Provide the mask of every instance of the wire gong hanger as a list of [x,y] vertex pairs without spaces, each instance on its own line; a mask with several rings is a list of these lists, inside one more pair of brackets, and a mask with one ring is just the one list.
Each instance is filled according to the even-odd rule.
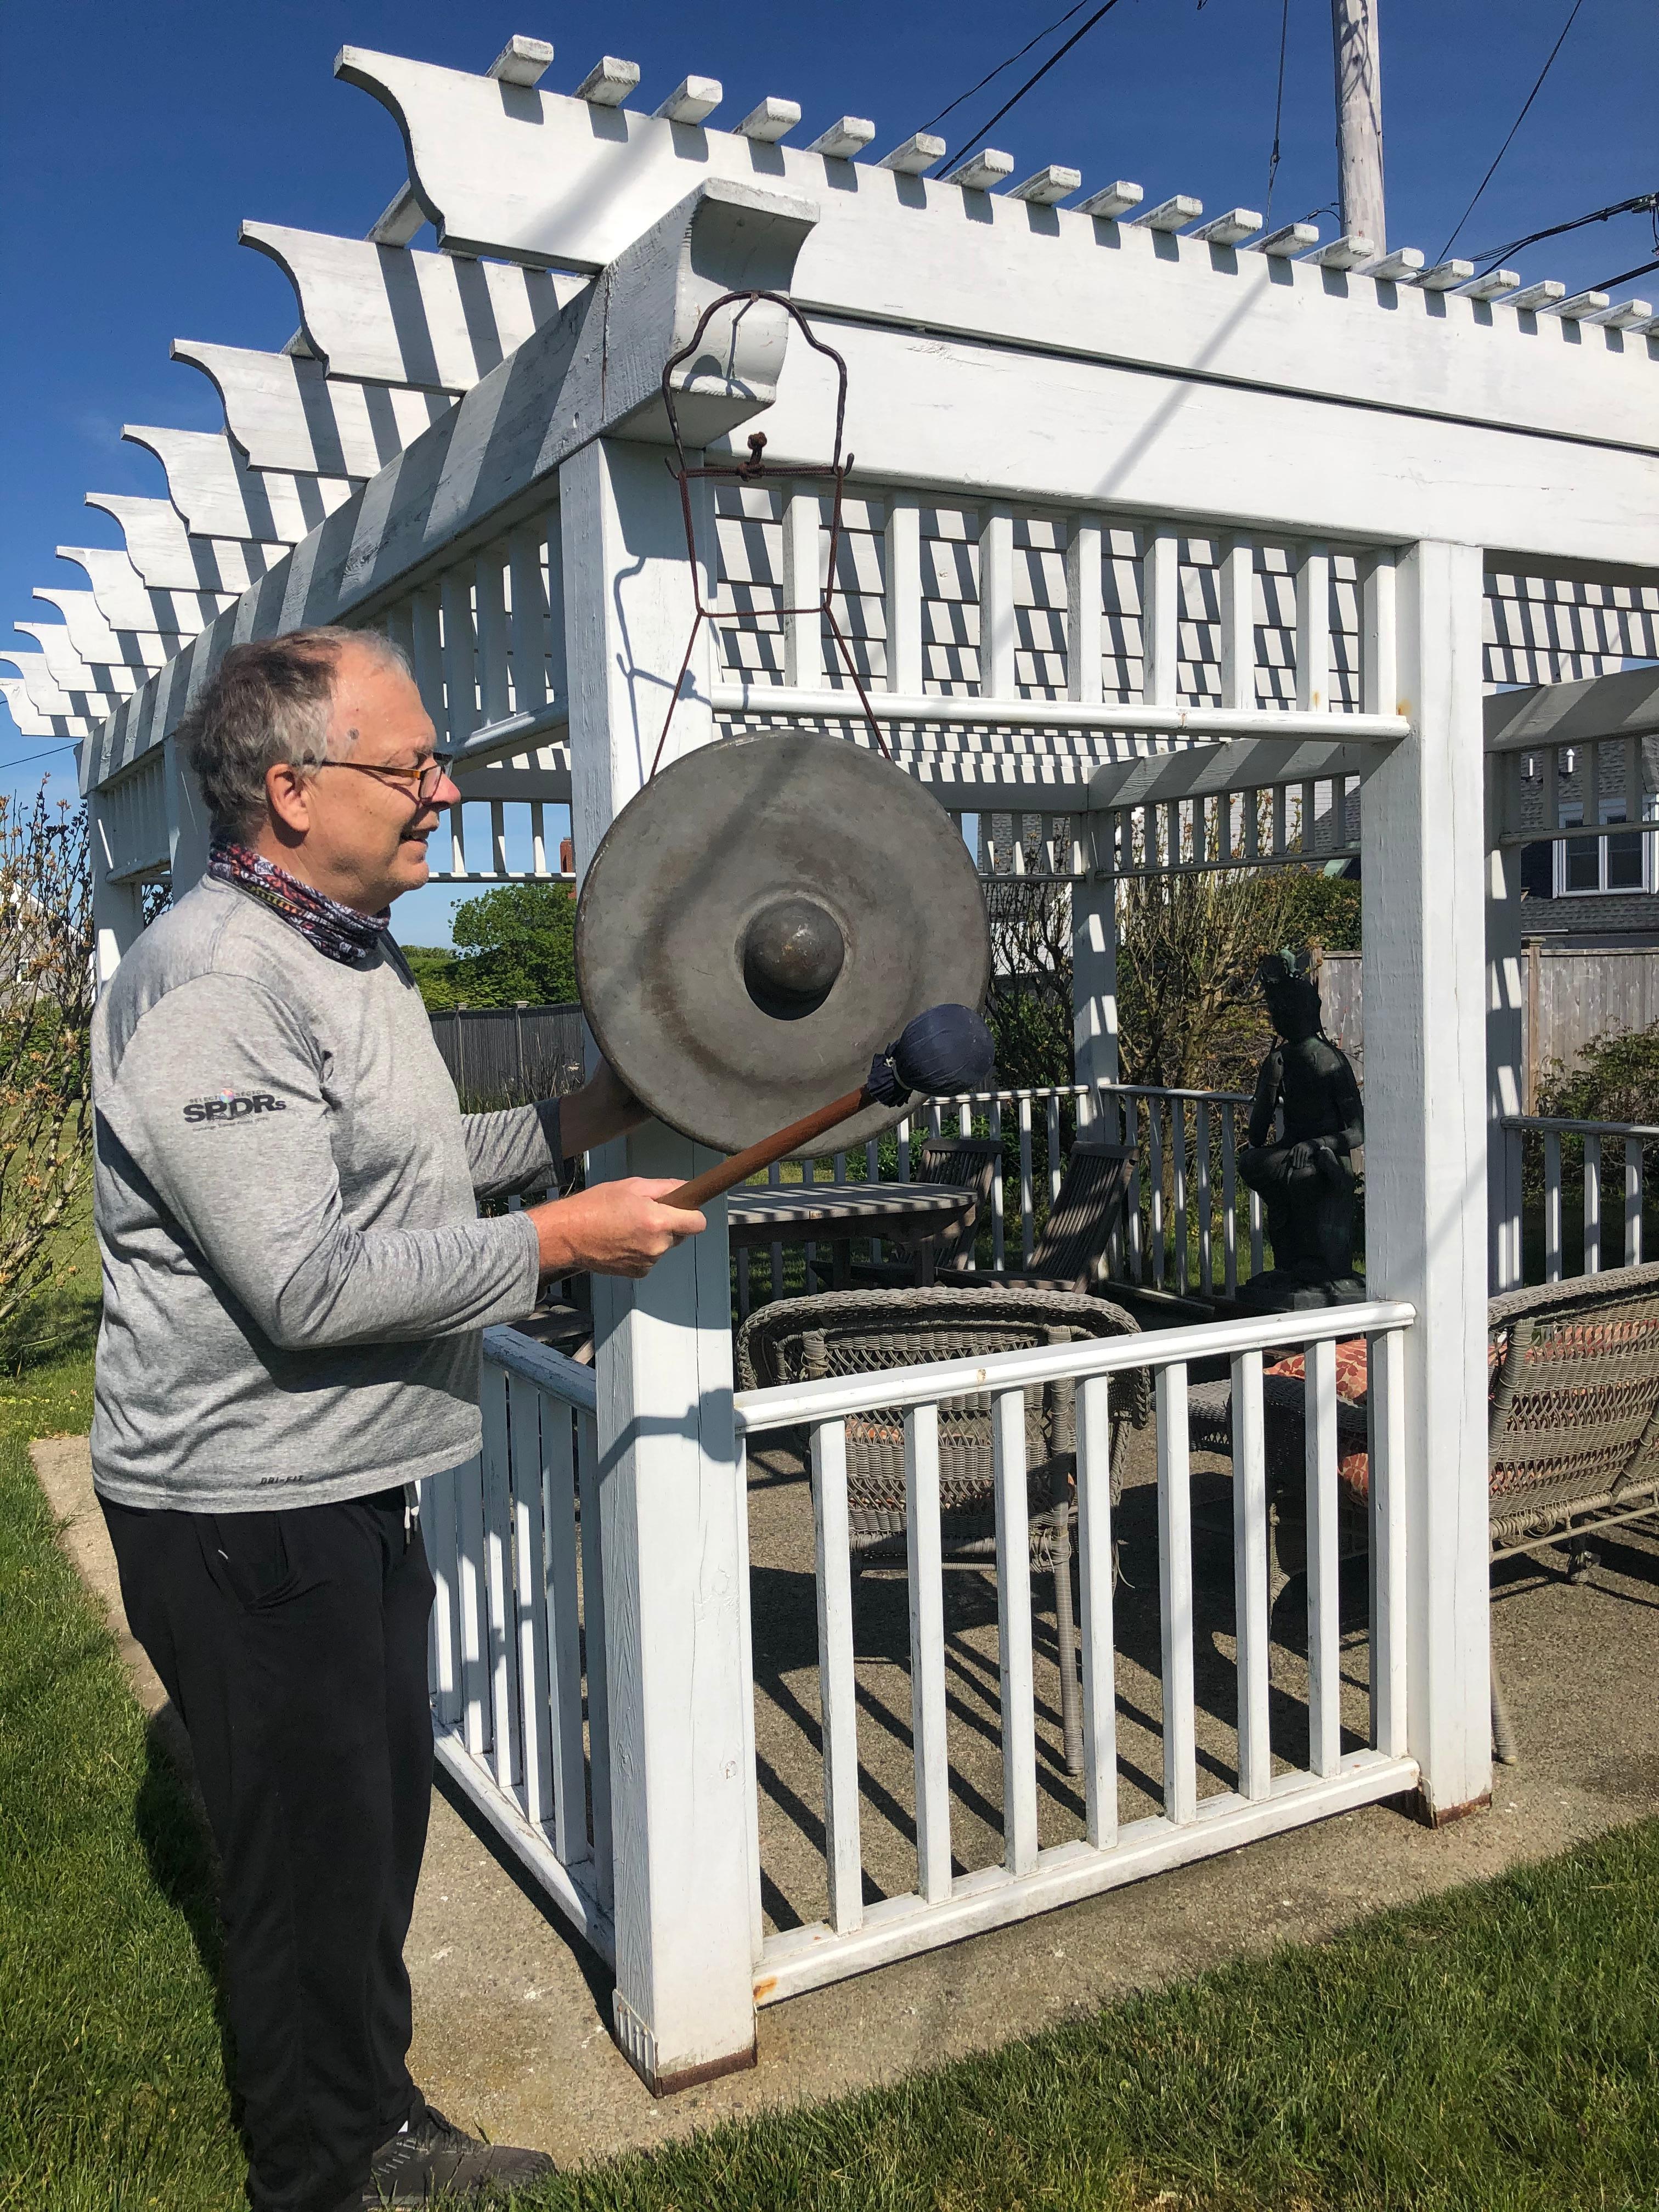
[[[661,380],[661,392],[676,453],[666,465],[678,484],[695,602],[693,625],[652,763],[651,775],[655,775],[701,629],[715,613],[703,601],[690,486],[697,479],[749,485],[786,479],[827,482],[833,489],[826,580],[815,599],[776,610],[781,617],[817,614],[831,632],[876,744],[890,762],[891,751],[876,720],[865,683],[858,669],[833,603],[842,517],[843,490],[854,456],[842,452],[848,377],[843,356],[816,336],[804,313],[789,298],[769,289],[726,292],[706,307],[689,342],[665,362]],[[691,465],[688,460],[673,389],[673,372],[696,354],[711,319],[723,308],[738,305],[741,310],[763,302],[781,308],[799,329],[806,345],[834,363],[837,380],[833,454],[828,464],[775,465],[765,462],[766,435],[760,430],[748,434],[749,458]]]

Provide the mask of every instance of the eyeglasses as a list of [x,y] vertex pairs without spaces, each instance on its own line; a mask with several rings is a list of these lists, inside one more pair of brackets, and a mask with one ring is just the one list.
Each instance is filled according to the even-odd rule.
[[369,775],[381,781],[394,782],[408,789],[411,784],[416,804],[423,807],[432,802],[448,773],[445,762],[435,757],[419,766],[402,769],[346,761],[329,760],[313,764],[316,769],[340,768]]

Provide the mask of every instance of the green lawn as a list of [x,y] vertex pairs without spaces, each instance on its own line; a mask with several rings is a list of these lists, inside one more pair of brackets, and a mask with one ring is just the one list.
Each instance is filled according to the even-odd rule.
[[889,2212],[1136,2212],[1151,2206],[1304,2212],[1334,2207],[1462,2212],[1651,2207],[1659,2202],[1659,2093],[1654,1992],[1659,1961],[1659,1825],[1642,1824],[1547,1864],[1364,1923],[1343,1939],[1219,1972],[1005,2050],[838,2106],[732,2128],[544,2191],[533,2202],[592,2212],[744,2212],[783,2206]]
[[[831,2212],[1138,2212],[1152,2206],[1304,2212],[1653,2207],[1659,2203],[1659,2084],[1653,1992],[1659,1984],[1659,1822],[1626,1828],[1565,1857],[1364,1923],[1340,1940],[1225,1970],[979,2059],[841,2104],[720,2130],[520,2199],[525,2212],[751,2212],[796,2206]],[[106,1631],[57,1546],[26,1455],[28,1437],[83,1426],[88,1416],[90,1281],[72,1285],[0,1363],[0,2212],[232,2212],[245,2201],[219,2060],[209,1863],[175,1784],[152,1759]]]
[[192,1929],[212,1953],[215,1918],[207,1860],[194,1819],[170,1771],[149,1755],[142,1714],[128,1692],[106,1627],[58,1547],[27,1453],[30,1437],[85,1429],[90,1419],[92,1334],[97,1285],[88,1243],[74,1279],[23,1318],[0,1353],[0,2206],[6,2212],[204,2212],[240,2203],[242,2161],[228,2123],[211,1973],[200,1959]]

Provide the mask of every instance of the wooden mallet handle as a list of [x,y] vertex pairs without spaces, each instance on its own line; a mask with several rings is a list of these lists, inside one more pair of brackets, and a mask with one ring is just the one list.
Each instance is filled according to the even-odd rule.
[[814,1140],[872,1103],[895,1108],[913,1096],[954,1095],[975,1090],[989,1076],[994,1059],[993,1039],[981,1019],[970,1008],[952,1003],[935,1006],[910,1021],[895,1043],[876,1055],[865,1085],[833,1101],[670,1192],[662,1202],[678,1209],[693,1210]]
[[862,1110],[872,1100],[867,1086],[848,1093],[724,1161],[667,1194],[661,1203],[683,1210],[698,1210],[704,1202],[723,1194]]

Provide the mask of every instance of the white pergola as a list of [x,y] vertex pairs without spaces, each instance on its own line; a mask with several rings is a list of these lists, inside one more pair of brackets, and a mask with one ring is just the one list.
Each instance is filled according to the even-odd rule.
[[[570,95],[538,88],[552,51],[521,38],[479,76],[347,47],[336,70],[392,112],[407,145],[410,178],[365,241],[244,224],[295,285],[301,328],[281,355],[179,341],[224,397],[223,434],[132,428],[167,470],[167,500],[93,499],[122,523],[127,551],[62,549],[88,573],[5,689],[22,727],[77,738],[94,831],[100,961],[106,975],[140,929],[146,884],[189,884],[204,865],[202,809],[171,736],[186,702],[233,641],[318,622],[379,625],[404,643],[464,790],[448,880],[483,883],[558,873],[546,809],[569,806],[577,872],[648,769],[691,620],[690,576],[658,381],[711,299],[740,287],[787,292],[848,361],[854,477],[836,593],[898,760],[993,848],[1000,817],[1041,817],[1042,869],[1073,887],[1079,1082],[1115,1077],[1115,878],[1158,861],[1210,866],[1359,852],[1364,881],[1369,1279],[1397,1331],[1395,1529],[1382,1553],[1398,1682],[1367,1764],[1330,1762],[1301,1800],[1262,1785],[1232,1829],[1170,1799],[1184,1856],[1408,1786],[1443,1820],[1488,1796],[1486,1297],[1515,1274],[1517,1215],[1489,1121],[1519,1109],[1518,843],[1561,823],[1552,747],[1573,748],[1572,774],[1652,813],[1640,737],[1659,727],[1654,678],[1623,662],[1659,657],[1659,325],[1645,307],[1499,278],[1258,220],[1049,167],[1001,190],[995,164],[934,180],[939,142],[919,137],[872,161],[872,125],[842,117],[798,149],[796,104],[769,99],[730,131],[708,126],[720,88],[690,77],[649,112],[630,104],[640,71],[606,57]],[[495,1711],[495,1765],[461,1729],[503,1832],[616,1964],[617,2035],[647,2081],[671,2087],[742,2060],[769,1996],[1127,1876],[1091,1827],[1089,1860],[1049,1868],[1012,1832],[1005,1892],[938,1885],[872,1935],[848,1892],[817,1943],[775,1949],[759,1925],[742,1455],[734,1429],[727,1244],[720,1207],[707,1232],[637,1284],[596,1279],[597,1372],[592,1493],[583,1491],[590,1700],[599,1634],[609,1753],[592,1734],[593,1842],[568,1798],[583,1756],[568,1704],[556,1787]],[[702,495],[698,558],[724,614],[700,640],[669,744],[683,752],[738,727],[814,727],[863,740],[813,615],[826,542],[819,485]],[[718,452],[763,425],[769,464],[824,460],[834,395],[826,368],[765,307],[720,316],[678,380],[687,436]],[[592,1172],[691,1175],[708,1159],[656,1123],[592,1161]],[[526,1522],[484,1575],[508,1613]]]

